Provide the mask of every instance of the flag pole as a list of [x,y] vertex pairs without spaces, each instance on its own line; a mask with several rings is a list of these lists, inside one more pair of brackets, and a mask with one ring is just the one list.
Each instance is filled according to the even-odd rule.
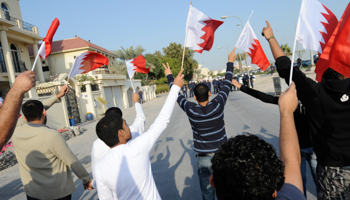
[[292,55],[292,59],[290,71],[289,83],[289,87],[290,86],[292,82],[293,70],[293,66],[294,62],[293,64],[295,56],[295,55],[294,51],[295,53],[296,39],[296,34],[295,36],[293,48]]
[[[129,73],[128,74],[132,88],[133,88],[133,92],[135,93],[136,92],[134,86],[132,82],[132,80]],[[125,67],[127,68],[126,60],[124,60],[125,62]],[[127,69],[127,71],[128,71],[128,70]]]
[[39,57],[40,53],[42,50],[42,48],[46,47],[45,46],[45,41],[43,41],[39,49],[37,54],[33,65],[31,71],[34,71],[36,63]]
[[182,70],[183,68],[184,61],[185,51],[187,39],[188,29],[188,25],[191,13],[192,5],[192,0],[191,2],[189,12],[187,21],[186,26],[186,30],[185,41],[183,51],[182,61],[181,68]]

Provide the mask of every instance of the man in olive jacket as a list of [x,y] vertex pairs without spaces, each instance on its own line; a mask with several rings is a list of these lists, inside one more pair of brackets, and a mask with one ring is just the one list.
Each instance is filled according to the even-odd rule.
[[89,184],[91,180],[90,176],[82,165],[74,155],[67,145],[65,141],[57,131],[46,126],[46,110],[51,107],[54,103],[60,102],[60,98],[68,92],[68,86],[64,85],[56,96],[41,102],[37,100],[30,100],[23,104],[22,109],[23,114],[18,121],[12,140],[14,145],[16,157],[19,164],[20,176],[28,199],[71,199],[71,195],[76,189],[70,172],[70,168],[78,177],[83,180],[84,188],[88,188]]

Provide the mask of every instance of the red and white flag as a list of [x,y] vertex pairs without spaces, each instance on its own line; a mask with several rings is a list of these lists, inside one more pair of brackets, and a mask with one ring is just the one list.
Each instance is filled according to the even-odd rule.
[[128,73],[130,80],[133,77],[135,72],[145,73],[146,74],[150,72],[150,68],[146,68],[145,66],[146,62],[145,58],[141,55],[133,59],[125,61]]
[[[304,49],[307,49],[316,51],[321,55],[338,23],[336,16],[326,7],[322,4],[316,0],[303,0],[302,3],[300,12],[298,22],[296,34],[296,40],[302,45]],[[323,72],[329,67],[325,68],[316,66],[315,73],[316,71],[317,76],[316,80],[321,81]]]
[[195,8],[191,5],[190,10],[188,16],[186,27],[186,33],[187,33],[185,41],[185,47],[192,47],[194,51],[199,52],[197,53],[202,53],[203,50],[209,51],[212,47],[214,42],[214,34],[217,28],[222,24],[223,24],[223,21],[215,20],[210,18],[200,11]]
[[260,43],[251,26],[249,20],[248,20],[237,42],[236,47],[248,53],[251,58],[251,63],[254,64],[258,65],[261,70],[265,71],[270,65],[270,64],[262,48]]
[[47,59],[45,58],[51,54],[51,50],[52,40],[55,33],[60,23],[58,19],[56,18],[55,18],[50,27],[45,38],[43,40],[42,46],[40,48],[38,53],[42,59]]
[[67,80],[68,80],[72,77],[79,74],[83,74],[89,72],[102,66],[110,64],[109,63],[109,59],[104,56],[98,53],[94,52],[89,52],[89,51],[81,54],[80,56],[76,57],[75,62],[71,70]]
[[[325,71],[329,67],[333,69],[346,77],[350,77],[350,42],[349,38],[350,32],[350,3],[349,3],[338,24],[327,44],[317,63],[316,67],[321,69],[325,69]],[[315,78],[319,78],[319,83],[322,79],[322,75],[324,71],[323,70],[321,76]]]

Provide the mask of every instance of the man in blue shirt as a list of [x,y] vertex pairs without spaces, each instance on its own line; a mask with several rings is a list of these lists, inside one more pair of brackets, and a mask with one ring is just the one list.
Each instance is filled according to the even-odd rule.
[[216,84],[218,84],[215,78],[212,83],[214,88],[214,94],[217,94],[218,93],[217,89],[218,91],[218,85]]
[[211,92],[211,83],[208,79],[207,83],[208,89],[209,87],[209,92]]
[[296,131],[293,114],[298,105],[298,101],[294,82],[291,87],[279,97],[280,116],[281,120],[280,135],[279,139],[280,143],[280,157],[279,159],[273,146],[257,136],[249,134],[239,135],[230,139],[224,144],[220,148],[215,154],[212,160],[212,166],[213,172],[210,181],[211,185],[216,188],[216,192],[218,200],[231,199],[251,199],[255,200],[262,199],[291,200],[307,200],[303,194],[303,186],[300,168],[301,159],[297,133]]
[[[188,117],[191,124],[194,144],[194,150],[197,154],[197,168],[203,200],[215,200],[215,190],[210,185],[209,180],[211,173],[211,158],[221,145],[227,141],[224,119],[224,109],[230,90],[229,86],[231,85],[233,72],[233,63],[236,59],[235,48],[228,56],[227,70],[225,75],[226,79],[223,83],[221,90],[217,96],[210,101],[209,98],[211,94],[207,85],[202,83],[198,84],[194,89],[194,98],[198,103],[187,101],[183,95],[179,95],[177,100],[180,107],[184,110]],[[168,79],[169,87],[172,87],[174,78],[171,73],[170,67],[166,67],[164,72]]]
[[188,98],[187,91],[187,87],[185,83],[181,89],[183,93],[183,96],[186,98]]

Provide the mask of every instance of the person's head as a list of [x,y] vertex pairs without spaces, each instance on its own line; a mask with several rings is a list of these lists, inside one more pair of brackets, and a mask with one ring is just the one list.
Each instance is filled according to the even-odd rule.
[[105,116],[113,113],[114,114],[119,114],[122,118],[123,114],[120,108],[116,107],[112,107],[110,108],[105,112]]
[[270,200],[274,199],[273,194],[280,189],[284,183],[284,166],[282,162],[278,157],[273,146],[262,139],[256,136],[246,133],[246,134],[237,136],[230,139],[220,147],[212,159],[212,167],[213,173],[210,182],[216,189],[217,198],[220,200],[227,200],[232,199],[243,200],[247,199],[252,200]]
[[29,100],[22,105],[22,111],[24,116],[28,122],[32,122],[36,121],[37,122],[41,121],[40,123],[46,124],[46,110],[45,110],[43,105],[40,101],[36,100]]
[[201,83],[197,85],[196,86],[194,89],[194,96],[195,100],[197,100],[199,102],[203,102],[208,101],[210,94],[211,96],[208,86],[205,84]]
[[100,120],[97,124],[96,127],[96,131],[97,135],[107,146],[112,147],[118,144],[124,144],[128,141],[132,139],[131,133],[129,127],[124,120],[121,115],[114,113],[110,113],[112,114],[107,115]]
[[216,81],[216,79],[213,80]]
[[345,76],[330,68],[328,68],[323,74],[322,78],[326,80],[332,79],[335,80],[341,79],[341,80],[346,78]]

